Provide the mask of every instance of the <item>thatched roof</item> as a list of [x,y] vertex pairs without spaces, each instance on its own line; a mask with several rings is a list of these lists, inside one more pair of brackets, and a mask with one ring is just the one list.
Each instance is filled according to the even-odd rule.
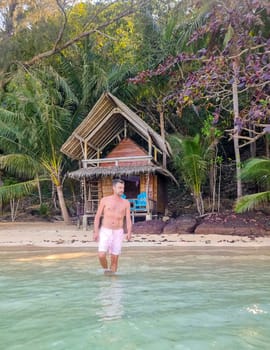
[[142,173],[158,173],[171,178],[171,179],[177,183],[176,179],[173,176],[169,171],[161,167],[152,165],[145,165],[143,166],[125,166],[103,167],[96,167],[82,168],[75,171],[69,173],[69,177],[75,179],[80,180],[84,178],[93,179],[108,176],[119,176],[138,175]]
[[166,141],[135,113],[116,97],[109,93],[104,93],[97,102],[83,122],[76,128],[72,134],[63,145],[61,149],[62,152],[71,158],[79,160],[84,159],[97,158],[97,153],[103,149],[123,132],[127,126],[132,129],[144,139],[147,141],[151,138],[153,145],[167,155],[171,154],[170,146]]

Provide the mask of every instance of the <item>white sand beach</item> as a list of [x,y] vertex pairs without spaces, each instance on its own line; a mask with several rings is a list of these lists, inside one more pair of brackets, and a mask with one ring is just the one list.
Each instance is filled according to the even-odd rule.
[[[97,242],[93,241],[91,229],[87,230],[80,229],[73,225],[68,226],[61,222],[48,223],[46,222],[27,222],[3,223],[0,223],[0,247],[71,247],[97,247]],[[130,242],[124,241],[123,247],[153,247],[158,246],[201,247],[205,246],[234,247],[270,247],[270,237],[256,237],[207,234],[208,235],[190,234],[162,234],[158,235],[148,234],[135,234]]]

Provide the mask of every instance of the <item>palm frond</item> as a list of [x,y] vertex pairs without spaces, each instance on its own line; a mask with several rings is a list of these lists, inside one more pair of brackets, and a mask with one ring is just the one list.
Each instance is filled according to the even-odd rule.
[[178,135],[172,135],[169,139],[171,145],[173,150],[173,158],[175,166],[180,175],[188,186],[194,193],[199,194],[201,190],[201,186],[204,182],[206,177],[208,163],[205,157],[204,147],[201,146],[201,141],[199,135],[197,135],[194,137],[182,137]]
[[[56,91],[63,91],[65,95],[65,103],[66,105],[68,100],[71,104],[78,104],[79,102],[77,97],[74,93],[70,85],[69,85],[67,80],[60,75],[51,67],[49,69],[50,74],[54,81],[56,85],[56,87],[55,85]],[[45,72],[45,77],[47,77],[47,69]]]
[[51,159],[49,159],[45,157],[42,160],[41,158],[41,162],[44,168],[46,169],[50,176],[53,183],[57,186],[61,185],[60,176],[62,168],[62,156],[57,156],[55,153]]
[[82,92],[82,88],[81,81],[79,74],[79,67],[77,67],[70,62],[70,59],[67,59],[62,53],[61,56],[61,60],[59,64],[60,72],[65,78],[72,91],[76,92],[77,96],[81,97]]
[[237,200],[237,202],[235,206],[235,211],[238,213],[242,213],[247,211],[252,210],[263,204],[268,203],[270,202],[270,191],[264,191],[266,192],[262,192],[244,196]]
[[174,155],[178,155],[180,153],[183,143],[183,138],[179,135],[177,135],[173,134],[175,135],[170,135],[168,139],[173,151],[173,153]]
[[4,155],[0,156],[0,168],[4,169],[10,173],[17,176],[21,177],[32,178],[38,174],[41,170],[40,164],[35,160],[29,156],[25,154],[10,154],[8,155]]
[[5,152],[5,153],[9,153],[16,152],[18,149],[18,144],[17,131],[13,125],[8,126],[10,125],[5,124],[0,121],[0,138],[1,150]]
[[36,189],[39,181],[36,179],[28,181],[27,181],[10,185],[6,186],[1,186],[0,189],[0,201],[5,202],[9,201],[11,199],[17,199],[22,198],[32,193],[34,189]]
[[241,178],[246,181],[254,181],[263,183],[267,185],[270,185],[270,159],[264,158],[256,158],[249,160],[244,166],[241,172]]
[[9,123],[16,123],[21,120],[21,115],[19,113],[8,110],[0,107],[0,120],[4,123],[8,122]]

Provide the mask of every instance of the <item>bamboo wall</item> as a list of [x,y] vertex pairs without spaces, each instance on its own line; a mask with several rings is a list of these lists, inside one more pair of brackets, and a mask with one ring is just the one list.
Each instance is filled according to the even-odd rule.
[[[113,194],[112,187],[112,178],[108,176],[106,177],[101,178],[100,182],[101,184],[101,193],[102,197],[108,196]],[[101,199],[100,197],[99,199]]]

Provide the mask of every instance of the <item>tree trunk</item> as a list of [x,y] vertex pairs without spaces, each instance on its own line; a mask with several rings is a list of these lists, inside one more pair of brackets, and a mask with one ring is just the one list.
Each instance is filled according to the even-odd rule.
[[71,224],[71,222],[66,205],[64,197],[63,192],[62,186],[56,186],[56,189],[58,197],[60,207],[63,219],[66,224]]
[[39,201],[40,207],[42,204],[42,196],[40,183],[38,175],[37,177],[37,185],[39,197]]
[[[162,139],[165,144],[165,128],[164,111],[163,107],[162,105],[159,109],[160,117],[160,130]],[[165,169],[167,164],[166,155],[166,154],[164,150],[162,154],[163,156],[162,164]]]
[[216,176],[217,170],[216,157],[215,155],[215,159],[211,161],[210,169],[209,173],[210,181],[210,192],[212,199],[211,197],[212,214],[215,210],[216,203]]
[[198,194],[194,194],[197,210],[200,216],[204,215],[204,204],[201,193],[196,193]]
[[221,188],[222,170],[222,166],[220,163],[219,168],[219,173],[218,188],[217,206],[217,211],[219,214],[220,210],[220,206]]
[[17,200],[17,201],[13,198],[14,199],[10,199],[10,203],[11,217],[12,222],[15,222],[17,214],[19,204],[20,200]]
[[52,200],[55,210],[58,210],[59,209],[57,205],[57,202],[56,189],[57,186],[55,185],[53,181],[51,182],[52,186]]
[[237,84],[238,66],[236,61],[234,61],[233,64],[233,68],[234,72],[232,88],[233,92],[233,99],[234,121],[234,126],[233,137],[234,147],[236,166],[236,170],[237,192],[237,198],[240,198],[242,195],[242,191],[241,170],[241,162],[239,144],[239,121],[240,123],[239,110],[238,95]]
[[236,165],[236,173],[237,191],[237,198],[240,198],[242,195],[242,182],[240,177],[241,175],[241,162],[239,146],[239,140],[237,136],[238,136],[238,130],[235,130],[235,133],[233,137],[234,144],[234,148]]

